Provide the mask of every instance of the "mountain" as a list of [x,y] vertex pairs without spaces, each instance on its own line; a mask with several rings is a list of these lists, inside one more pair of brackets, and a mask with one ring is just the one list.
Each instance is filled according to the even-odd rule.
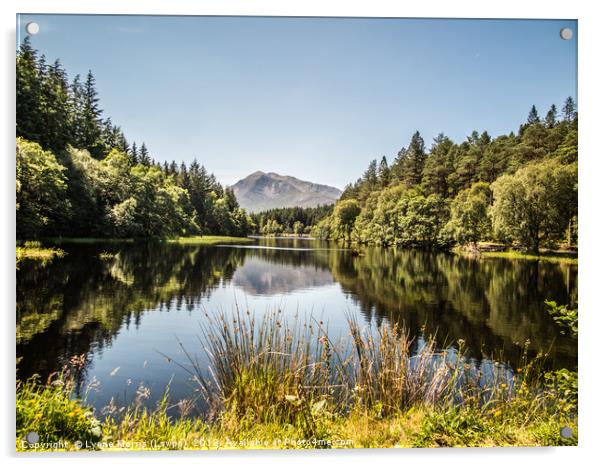
[[279,207],[314,207],[318,205],[332,204],[341,196],[341,191],[334,187],[303,181],[291,176],[283,176],[272,172],[268,173],[257,171],[234,184],[232,188],[240,205],[251,213]]

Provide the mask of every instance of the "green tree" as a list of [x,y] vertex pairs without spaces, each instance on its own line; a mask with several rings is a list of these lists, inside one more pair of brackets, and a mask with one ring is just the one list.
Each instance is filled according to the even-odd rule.
[[378,172],[378,177],[379,183],[381,188],[386,188],[389,184],[391,180],[391,172],[387,160],[386,156],[383,156],[380,162]]
[[66,184],[65,169],[51,152],[43,150],[39,144],[27,141],[22,138],[16,138],[16,212],[17,238],[34,238],[44,235],[51,235],[55,233],[55,228],[69,212],[70,204],[65,200]]
[[21,44],[16,59],[16,133],[18,137],[22,137],[28,140],[36,142],[40,142],[40,134],[42,126],[40,107],[42,92],[42,84],[38,64],[38,60],[37,51],[32,48],[29,37],[26,37]]
[[140,148],[139,153],[138,159],[140,164],[147,166],[147,167],[151,165],[151,161],[150,157],[149,152],[145,143],[143,142]]
[[537,253],[542,242],[558,240],[565,235],[571,219],[576,215],[577,205],[577,164],[563,165],[558,160],[552,159],[541,162],[529,164],[512,175],[504,175],[494,182],[491,187],[493,193],[492,220],[494,231],[500,238],[513,241],[533,252]]
[[73,139],[72,144],[77,147],[88,150],[95,158],[100,159],[104,154],[104,149],[101,138],[102,134],[102,121],[101,116],[103,112],[100,108],[98,94],[96,88],[96,81],[91,71],[86,75],[86,80],[82,85],[79,75],[75,77],[71,87],[73,107]]
[[443,196],[447,196],[450,190],[449,181],[449,177],[454,171],[454,160],[453,153],[454,145],[450,138],[441,133],[435,139],[425,163],[422,182],[426,192],[436,194]]
[[535,105],[533,105],[529,113],[527,121],[527,124],[531,125],[532,124],[538,123],[541,121],[540,120],[537,109],[536,109]]
[[545,122],[546,128],[550,129],[554,127],[556,124],[557,116],[557,112],[556,105],[552,104],[547,114],[546,115]]
[[353,228],[355,220],[360,213],[361,209],[358,201],[351,199],[347,199],[336,204],[333,214],[342,237],[348,241],[351,239],[351,232]]
[[424,166],[427,155],[425,149],[425,144],[420,132],[416,131],[413,135],[407,150],[402,160],[402,177],[408,187],[415,186],[421,183],[422,179]]
[[488,183],[479,182],[474,184],[471,188],[461,191],[451,203],[450,214],[450,220],[447,227],[454,240],[461,244],[471,244],[476,250],[477,242],[483,239],[489,235],[491,230],[491,222],[488,216],[488,210],[492,195]]
[[445,246],[446,241],[442,234],[449,217],[449,209],[445,200],[440,196],[433,194],[426,197],[419,189],[411,189],[405,192],[396,206],[396,212],[399,234],[395,240],[395,245],[406,246],[420,246],[424,247]]
[[576,118],[576,110],[575,103],[572,97],[570,95],[565,101],[563,108],[563,114],[564,120],[570,123],[571,122]]
[[293,233],[298,236],[300,236],[302,235],[304,231],[304,227],[303,223],[299,221],[295,221],[293,225]]

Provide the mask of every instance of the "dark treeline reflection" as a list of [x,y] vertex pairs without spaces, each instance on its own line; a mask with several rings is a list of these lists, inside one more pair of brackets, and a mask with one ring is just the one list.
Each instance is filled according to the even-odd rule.
[[221,306],[210,297],[217,286],[234,287],[251,296],[269,301],[273,296],[304,291],[295,296],[300,310],[304,307],[304,298],[311,290],[337,283],[357,307],[352,309],[329,310],[329,319],[345,319],[345,311],[358,312],[365,321],[396,321],[409,327],[414,335],[436,331],[441,344],[458,339],[464,339],[471,355],[477,358],[495,356],[516,364],[523,349],[514,343],[529,340],[531,352],[550,352],[552,363],[559,368],[576,366],[576,341],[561,334],[545,309],[544,299],[574,304],[577,298],[577,267],[555,263],[498,259],[474,260],[449,254],[404,250],[386,250],[367,248],[359,255],[324,242],[280,239],[259,240],[259,247],[205,247],[159,243],[65,246],[66,256],[46,264],[24,261],[17,272],[17,341],[18,375],[22,378],[38,372],[44,377],[58,369],[73,355],[87,354],[90,359],[97,353],[109,348],[121,329],[139,325],[145,311],[172,311],[173,319],[178,319],[178,312],[200,311],[200,298],[209,298],[205,305],[208,311]]
[[547,312],[544,300],[549,299],[575,306],[577,298],[577,267],[571,265],[521,260],[491,259],[477,260],[450,254],[412,250],[381,250],[374,248],[366,248],[362,257],[339,255],[331,260],[331,269],[334,277],[358,304],[364,317],[378,321],[392,320],[410,328],[415,335],[423,330],[429,334],[436,333],[441,344],[460,339],[465,340],[471,356],[478,358],[491,356],[517,364],[523,352],[525,342],[529,341],[530,354],[549,353],[554,366],[573,367],[576,363],[576,340],[562,334]]

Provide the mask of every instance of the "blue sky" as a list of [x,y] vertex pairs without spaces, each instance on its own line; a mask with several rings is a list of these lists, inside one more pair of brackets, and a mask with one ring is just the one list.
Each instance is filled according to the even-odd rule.
[[[93,70],[105,113],[124,129],[129,141],[145,142],[155,160],[192,161],[195,157],[227,185],[257,170],[272,171],[341,188],[362,174],[371,159],[386,155],[391,161],[400,148],[407,145],[412,133],[419,129],[428,145],[440,131],[460,142],[473,130],[486,130],[493,136],[517,129],[534,103],[542,116],[553,102],[560,108],[567,95],[576,97],[577,23],[573,20],[468,20],[117,16],[43,15],[20,15],[20,37],[29,21],[39,22],[41,31],[31,41],[51,61],[59,57],[71,77]],[[572,27],[576,38],[566,42],[559,37],[561,27]]]

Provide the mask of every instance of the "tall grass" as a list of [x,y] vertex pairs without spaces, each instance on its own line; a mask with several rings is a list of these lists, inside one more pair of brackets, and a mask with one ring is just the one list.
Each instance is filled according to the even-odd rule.
[[[415,342],[405,328],[395,325],[380,325],[374,332],[362,327],[354,318],[348,317],[348,336],[336,342],[330,340],[324,324],[316,319],[301,321],[297,315],[290,320],[280,312],[269,313],[258,320],[252,313],[238,311],[233,315],[207,315],[200,339],[207,367],[183,347],[189,363],[181,366],[189,371],[211,409],[212,416],[235,419],[237,423],[270,422],[290,423],[311,433],[316,432],[320,415],[345,415],[354,410],[363,410],[379,416],[386,416],[416,407],[436,407],[440,409],[471,406],[487,411],[495,410],[517,394],[517,380],[506,366],[493,363],[486,365],[487,371],[469,362],[463,354],[463,342],[445,350],[437,349],[434,338]],[[529,370],[525,370],[521,379],[526,385]]]
[[[141,403],[151,394],[141,386],[133,403],[126,407],[106,406],[101,421],[97,421],[92,410],[73,396],[71,380],[66,372],[42,386],[36,379],[17,384],[17,447],[28,431],[37,431],[44,440],[97,438],[141,442],[140,448],[215,448],[230,447],[257,439],[269,441],[268,446],[281,448],[318,447],[327,444],[313,441],[322,439],[345,440],[344,446],[367,447],[407,446],[550,445],[576,445],[577,413],[577,374],[564,371],[544,374],[541,357],[525,361],[514,371],[492,361],[472,362],[464,355],[464,344],[461,340],[443,350],[437,348],[434,338],[413,340],[404,327],[389,324],[367,329],[348,316],[348,333],[337,341],[332,341],[323,322],[314,318],[303,319],[276,311],[257,317],[252,313],[239,310],[231,315],[219,314],[207,315],[199,337],[201,358],[182,347],[188,359],[177,363],[194,378],[206,409],[203,415],[192,415],[194,398],[170,404],[168,387],[154,410]],[[560,429],[567,426],[574,430],[575,436],[569,439],[560,437]],[[281,439],[299,439],[300,443],[282,444]],[[180,415],[174,416],[174,408],[178,408]],[[180,439],[190,442],[182,446]]]

